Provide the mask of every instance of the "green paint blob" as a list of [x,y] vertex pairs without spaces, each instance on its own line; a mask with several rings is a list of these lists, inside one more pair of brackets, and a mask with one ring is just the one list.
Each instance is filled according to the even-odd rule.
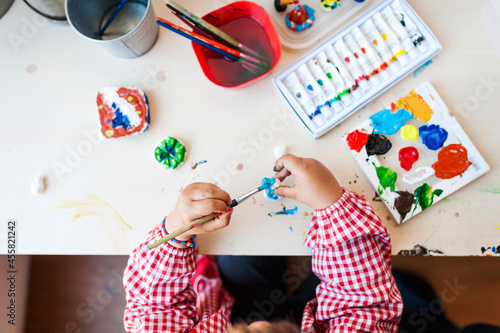
[[432,191],[432,187],[430,186],[426,183],[423,184],[423,185],[414,190],[415,200],[416,205],[414,211],[419,204],[422,210],[422,211],[433,204],[433,199],[434,195],[438,197],[443,193],[443,189],[439,189]]
[[323,86],[323,82],[320,78],[318,81],[317,79],[318,84],[321,86]]
[[[378,167],[373,163],[372,163],[376,169],[377,176],[380,182],[380,184],[384,189],[388,187],[390,187],[391,191],[395,191],[395,183],[397,179],[397,173],[392,170],[391,168],[387,168],[382,166]],[[379,187],[379,192],[381,195],[381,191]]]
[[332,77],[331,73],[328,73],[326,74],[329,79],[332,79]]

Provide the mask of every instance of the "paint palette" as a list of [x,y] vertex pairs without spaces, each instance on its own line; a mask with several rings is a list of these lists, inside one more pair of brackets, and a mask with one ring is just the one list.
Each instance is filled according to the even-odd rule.
[[[343,138],[357,162],[362,168],[397,222],[404,222],[487,172],[490,168],[461,127],[431,84],[426,81],[407,96],[395,101],[386,109],[382,110],[345,134]],[[412,128],[417,128],[417,136],[415,141],[415,132]],[[415,149],[418,156],[415,162]]]
[[370,9],[277,75],[273,80],[276,86],[292,109],[313,136],[317,138],[324,134],[403,78],[424,64],[443,48],[435,36],[405,0],[385,0]]

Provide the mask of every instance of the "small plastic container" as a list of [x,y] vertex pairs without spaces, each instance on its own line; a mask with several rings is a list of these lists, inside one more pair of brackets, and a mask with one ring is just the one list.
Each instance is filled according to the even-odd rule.
[[264,54],[270,65],[257,69],[249,70],[243,62],[230,61],[214,51],[193,42],[192,46],[205,76],[216,85],[226,88],[240,88],[266,77],[276,66],[280,59],[282,51],[280,40],[272,21],[267,12],[258,4],[247,1],[237,1],[207,14],[201,17],[205,20],[260,54]]

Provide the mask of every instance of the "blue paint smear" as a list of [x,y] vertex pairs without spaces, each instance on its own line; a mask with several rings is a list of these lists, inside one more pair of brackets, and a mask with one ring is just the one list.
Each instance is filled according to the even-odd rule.
[[265,196],[269,199],[273,200],[277,200],[279,198],[278,196],[274,194],[274,190],[273,187],[276,181],[276,178],[263,178],[262,183],[261,181],[261,186],[259,186],[259,189],[264,190],[265,190]]
[[413,114],[409,112],[404,109],[399,110],[394,113],[389,109],[383,109],[374,115],[370,117],[371,122],[374,129],[374,134],[382,133],[388,135],[393,135],[404,125],[406,121],[413,118]]
[[207,163],[207,160],[203,160],[203,161],[198,162],[198,165]]
[[432,60],[428,60],[428,61],[414,71],[413,77],[415,78],[423,72],[429,65],[433,63],[433,61]]
[[279,215],[293,215],[297,213],[298,212],[298,208],[297,206],[293,209],[285,209],[281,211],[269,213],[268,215],[270,216]]
[[419,128],[419,134],[425,146],[431,150],[437,150],[442,147],[448,136],[447,131],[442,128],[438,125],[433,124],[428,126],[424,125]]
[[131,127],[130,121],[129,121],[128,117],[122,114],[119,108],[115,110],[114,118],[112,121],[112,127],[115,128],[123,127],[126,131],[129,127]]
[[290,231],[293,232],[292,226],[289,226]]

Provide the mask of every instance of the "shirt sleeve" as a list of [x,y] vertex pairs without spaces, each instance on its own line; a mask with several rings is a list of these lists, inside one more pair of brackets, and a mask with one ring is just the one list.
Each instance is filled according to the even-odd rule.
[[401,297],[391,272],[391,247],[389,235],[385,227],[370,205],[359,195],[344,189],[342,197],[332,205],[322,210],[315,210],[310,230],[304,243],[313,250],[313,270],[322,282],[317,289],[317,305],[315,320],[328,326],[327,332],[397,332],[403,306]]
[[126,332],[171,332],[178,333],[190,331],[199,320],[196,305],[196,294],[190,282],[197,266],[197,248],[179,249],[165,243],[149,251],[146,245],[163,237],[161,224],[149,232],[144,241],[136,247],[130,256],[124,274],[123,281],[126,293],[126,308],[124,314],[124,324]]

